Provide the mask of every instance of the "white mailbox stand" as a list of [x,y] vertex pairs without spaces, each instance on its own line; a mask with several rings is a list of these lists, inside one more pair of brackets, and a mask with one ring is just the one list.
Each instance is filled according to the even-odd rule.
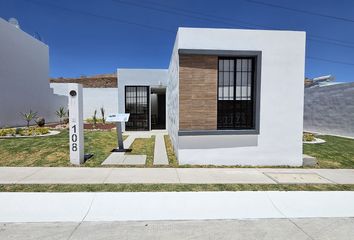
[[127,122],[129,119],[130,114],[129,113],[127,114],[124,113],[120,114],[111,114],[107,117],[106,121],[109,122],[115,122],[116,124],[116,128],[118,140],[118,145],[117,143],[118,148],[117,149],[113,149],[112,152],[129,152],[132,150],[130,149],[124,149],[122,131],[122,122]]
[[71,164],[78,165],[84,163],[84,148],[83,125],[83,105],[82,84],[69,83],[68,86],[68,98],[69,120],[69,128],[70,136],[69,134],[70,142],[70,160]]

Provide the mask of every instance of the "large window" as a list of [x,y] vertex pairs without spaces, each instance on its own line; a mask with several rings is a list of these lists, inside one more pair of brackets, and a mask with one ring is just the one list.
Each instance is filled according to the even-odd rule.
[[255,59],[254,57],[235,57],[229,58],[219,58],[218,69],[218,118],[217,125],[218,129],[234,129],[238,130],[249,129],[255,129]]

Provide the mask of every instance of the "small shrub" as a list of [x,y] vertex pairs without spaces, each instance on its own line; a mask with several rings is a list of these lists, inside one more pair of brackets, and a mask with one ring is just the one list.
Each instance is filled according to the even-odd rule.
[[29,136],[44,135],[49,133],[49,128],[45,127],[29,127],[31,128],[23,129],[24,130],[20,132],[21,137],[22,136]]
[[44,127],[45,123],[45,119],[42,117],[38,117],[35,121],[39,127]]
[[14,136],[18,135],[23,136],[29,136],[44,135],[49,133],[50,132],[48,127],[30,127],[26,128],[10,128],[0,129],[0,136]]
[[304,133],[303,136],[303,141],[306,142],[311,142],[315,140],[315,138],[314,134],[310,133]]
[[64,118],[63,121],[64,124],[68,124],[69,122],[69,118]]
[[0,129],[0,136],[14,136],[16,133],[16,129],[12,128],[6,128],[4,129]]
[[61,124],[63,120],[63,118],[67,117],[68,116],[67,112],[64,107],[60,107],[56,112],[56,116],[57,115],[59,119],[59,123]]
[[15,134],[17,135],[21,135],[20,134],[22,130],[21,128],[16,128],[15,130]]

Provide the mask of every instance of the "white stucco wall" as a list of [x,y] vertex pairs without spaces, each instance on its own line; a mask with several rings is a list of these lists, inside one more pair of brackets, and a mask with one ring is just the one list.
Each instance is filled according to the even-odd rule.
[[[118,111],[118,93],[117,88],[83,88],[83,113],[84,119],[92,118],[95,110],[97,110],[97,115],[100,119],[101,117],[100,109],[102,106],[105,110],[106,117],[108,114],[117,113]],[[63,83],[51,83],[50,85],[54,90],[55,93],[66,96],[67,92],[67,84]]]
[[43,116],[47,122],[58,121],[55,112],[59,106],[68,104],[65,97],[54,95],[49,86],[49,51],[48,46],[34,38],[28,34],[10,24],[6,21],[0,18],[0,127],[5,126],[20,126],[25,125],[25,121],[21,117],[20,112],[29,112],[30,108],[33,111],[38,112],[38,116]]
[[167,119],[168,125],[168,132],[171,139],[176,156],[178,157],[178,141],[179,119],[179,80],[178,82],[179,76],[179,66],[178,43],[178,34],[177,34],[169,66],[168,73],[167,87],[166,98],[166,103],[168,111],[168,115]]
[[217,50],[252,51],[262,51],[260,102],[260,133],[256,135],[180,136],[178,142],[178,157],[180,164],[204,164],[227,165],[286,165],[297,166],[302,165],[302,142],[303,120],[304,77],[305,55],[305,32],[225,29],[206,29],[180,28],[178,32],[178,49]]
[[[167,84],[167,70],[163,69],[117,69],[118,79],[118,113],[125,113],[125,86],[149,86],[153,88],[166,88]],[[166,107],[167,119],[168,117],[168,108],[166,103]],[[125,126],[123,123],[123,131],[125,130]],[[168,128],[168,121],[166,124],[166,128]],[[149,111],[151,111],[151,107],[150,105]],[[149,123],[151,124],[151,119],[150,119]],[[149,114],[150,118],[151,118],[151,114]]]

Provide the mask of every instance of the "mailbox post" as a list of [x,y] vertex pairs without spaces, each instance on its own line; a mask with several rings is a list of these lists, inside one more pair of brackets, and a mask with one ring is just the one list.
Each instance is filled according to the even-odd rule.
[[70,162],[75,165],[79,165],[84,163],[84,148],[83,125],[83,105],[82,88],[81,84],[70,83],[68,86],[68,97],[69,121],[70,155]]
[[122,122],[127,122],[129,119],[130,113],[126,114],[122,113],[124,114],[111,114],[108,116],[106,121],[109,122],[114,122],[116,123],[116,127],[118,143],[118,147],[117,149],[113,149],[112,152],[129,152],[132,150],[130,149],[125,149],[123,144],[122,127]]

